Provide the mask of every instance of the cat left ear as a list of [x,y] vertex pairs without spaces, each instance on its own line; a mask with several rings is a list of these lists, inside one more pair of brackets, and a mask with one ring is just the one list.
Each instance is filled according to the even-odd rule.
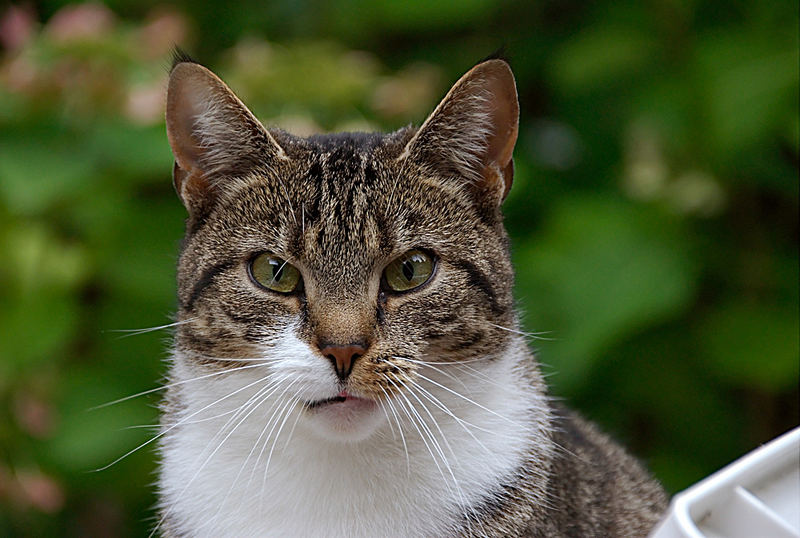
[[434,167],[438,172],[448,176],[462,176],[478,187],[481,192],[496,196],[498,205],[504,200],[510,190],[513,179],[513,164],[512,155],[518,132],[519,108],[515,82],[508,63],[499,59],[492,59],[479,64],[460,78],[407,145],[401,157]]
[[285,157],[283,150],[255,117],[222,80],[205,67],[189,61],[180,61],[174,65],[170,74],[167,96],[166,121],[168,139],[175,159],[173,178],[176,191],[193,217],[206,210],[229,179],[246,174],[257,166],[269,165],[270,161]]

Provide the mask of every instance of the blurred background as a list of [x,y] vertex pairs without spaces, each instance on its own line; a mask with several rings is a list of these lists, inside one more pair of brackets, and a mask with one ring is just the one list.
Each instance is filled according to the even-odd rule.
[[152,437],[159,398],[155,393],[94,411],[91,407],[158,386],[164,371],[169,332],[118,332],[168,324],[175,308],[174,269],[185,213],[171,187],[171,158],[163,122],[164,89],[171,48],[176,43],[220,74],[264,122],[301,134],[339,130],[389,130],[421,122],[454,81],[480,59],[504,44],[518,80],[522,114],[514,187],[505,205],[518,274],[517,295],[526,328],[547,338],[533,341],[554,391],[638,453],[671,493],[681,490],[744,453],[798,423],[798,9],[797,1],[611,0],[465,0],[222,1],[162,3],[144,0],[84,4],[45,0],[0,6],[0,536],[146,536],[153,517],[154,454],[150,445],[95,473]]

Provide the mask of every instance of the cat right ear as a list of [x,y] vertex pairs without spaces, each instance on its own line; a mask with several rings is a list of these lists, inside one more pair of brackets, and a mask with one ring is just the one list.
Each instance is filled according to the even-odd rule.
[[406,158],[436,170],[442,175],[449,178],[465,179],[479,190],[484,201],[488,195],[498,206],[504,200],[510,189],[513,178],[513,166],[512,155],[518,132],[519,109],[515,81],[508,63],[499,59],[491,59],[478,64],[459,79],[406,146],[401,158]]
[[178,61],[171,70],[167,93],[166,122],[168,139],[175,159],[173,178],[175,189],[191,215],[196,216],[207,209],[228,180],[245,175],[258,166],[268,165],[271,160],[285,157],[283,150],[250,111],[218,77],[201,65],[188,61]]

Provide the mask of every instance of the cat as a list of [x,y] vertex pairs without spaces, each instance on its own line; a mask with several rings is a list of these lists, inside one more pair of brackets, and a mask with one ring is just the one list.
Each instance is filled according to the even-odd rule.
[[664,491],[630,455],[585,420],[552,401],[521,329],[512,294],[514,276],[500,207],[512,184],[519,111],[515,80],[505,59],[483,60],[460,78],[418,130],[410,126],[389,134],[343,133],[302,138],[263,126],[217,75],[186,57],[178,56],[170,73],[166,112],[167,134],[175,160],[172,181],[189,214],[177,272],[179,307],[167,391],[162,407],[159,482],[160,515],[156,531],[165,536],[403,537],[486,536],[645,536],[667,506]]

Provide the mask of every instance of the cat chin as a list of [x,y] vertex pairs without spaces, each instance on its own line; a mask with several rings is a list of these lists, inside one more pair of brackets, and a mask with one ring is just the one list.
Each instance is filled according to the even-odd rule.
[[371,436],[385,420],[378,404],[373,400],[349,397],[345,401],[333,402],[306,408],[305,414],[313,432],[326,440],[346,443],[357,442],[364,440]]

